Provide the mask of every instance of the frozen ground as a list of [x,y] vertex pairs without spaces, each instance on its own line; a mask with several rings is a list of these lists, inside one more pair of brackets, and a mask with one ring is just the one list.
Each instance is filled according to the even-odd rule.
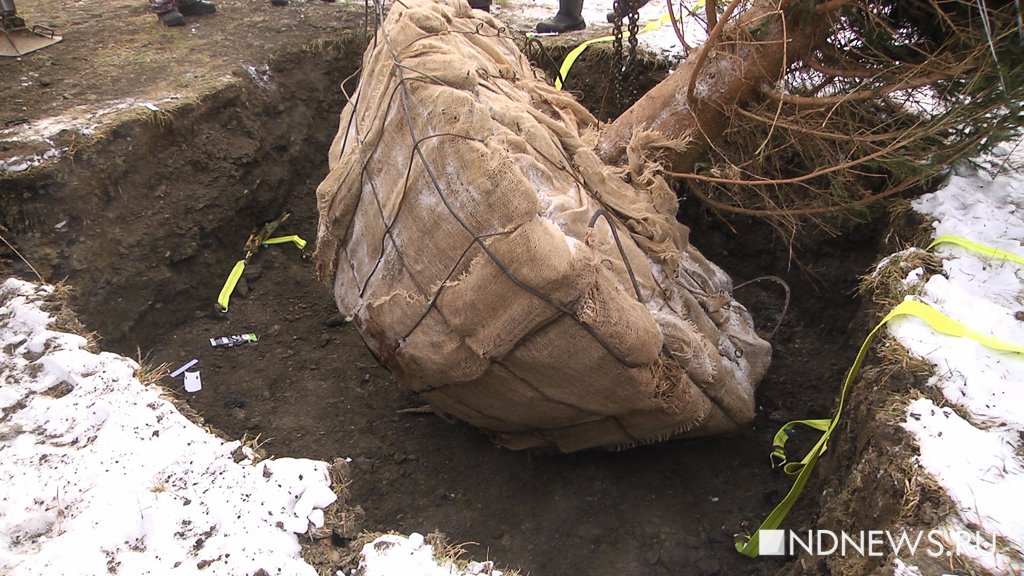
[[[200,569],[209,574],[314,574],[300,558],[297,535],[322,524],[324,510],[334,501],[325,462],[282,458],[253,464],[251,450],[222,440],[184,419],[157,389],[136,380],[137,363],[114,354],[88,352],[84,337],[49,330],[48,303],[54,288],[8,279],[0,289],[0,454],[0,483],[5,487],[0,506],[0,572],[7,574],[94,574],[116,569],[125,574],[192,573]],[[942,407],[924,396],[909,403],[905,425],[920,446],[919,465],[939,483],[957,505],[958,514],[946,519],[948,531],[981,530],[982,538],[962,549],[991,574],[1019,574],[1024,543],[1024,470],[1021,457],[1024,422],[1024,356],[993,351],[973,341],[936,334],[921,321],[912,318],[893,321],[889,330],[910,350],[937,365],[932,383],[946,400]],[[977,332],[1024,344],[1024,266],[1003,257],[983,256],[954,245],[939,245],[944,273],[925,278],[920,269],[909,273],[906,285],[923,300]],[[1018,172],[962,171],[945,188],[916,200],[914,208],[933,220],[936,236],[955,235],[1024,257],[1024,180]],[[364,547],[363,566],[365,575],[499,574],[488,564],[474,563],[461,572],[450,563],[436,561],[434,549],[418,535],[388,535]],[[916,574],[911,557],[896,561],[899,574]]]
[[[134,361],[114,354],[89,351],[84,337],[50,330],[53,289],[10,278],[0,285],[0,482],[0,575],[184,574],[263,575],[316,575],[315,570],[301,559],[298,536],[324,526],[324,510],[336,501],[326,462],[282,457],[253,464],[253,451],[236,441],[226,442],[184,418],[156,387],[141,383],[135,376],[139,367]],[[502,574],[489,563],[471,563],[461,571],[445,560],[436,560],[434,549],[419,535],[386,535],[365,546],[363,576],[408,575]]]
[[[963,551],[992,574],[1021,574],[1024,543],[1024,462],[1022,456],[1024,437],[1024,355],[993,350],[967,338],[957,338],[936,333],[919,319],[907,318],[892,321],[889,328],[903,346],[936,366],[929,384],[937,388],[945,401],[941,406],[926,397],[910,402],[904,427],[913,434],[920,448],[919,465],[936,479],[955,504],[959,514],[947,519],[946,529],[952,534],[976,533],[982,536],[963,546]],[[942,243],[934,248],[943,258],[942,273],[924,277],[920,269],[911,272],[906,282],[917,297],[976,332],[1022,346],[1024,339],[1024,176],[1008,170],[997,173],[1003,162],[997,160],[985,163],[981,170],[960,170],[943,189],[915,200],[913,208],[933,221],[935,238],[952,235],[1000,249],[1020,260],[1004,255],[986,256],[954,244]]]
[[[225,574],[313,574],[313,569],[299,558],[298,534],[317,526],[332,500],[326,462],[284,459],[252,463],[252,454],[236,442],[226,442],[187,422],[157,390],[135,379],[135,362],[112,354],[88,352],[83,338],[47,329],[49,315],[40,308],[53,289],[8,279],[0,288],[0,557],[0,574],[138,574],[196,573]],[[890,330],[908,349],[937,365],[931,385],[942,394],[942,404],[922,396],[908,404],[905,425],[920,446],[919,465],[941,485],[959,510],[946,520],[949,530],[981,530],[986,539],[963,549],[992,574],[1020,574],[1024,534],[1024,463],[1024,359],[1014,354],[994,352],[970,340],[939,335],[914,318],[893,321]],[[1024,265],[977,254],[951,244],[935,248],[944,257],[943,272],[926,278],[921,271],[911,272],[906,282],[920,298],[979,332],[1024,344]],[[914,208],[935,222],[935,235],[956,235],[1024,257],[1024,179],[1018,174],[991,175],[998,161],[983,172],[961,171],[944,189],[917,200]],[[366,576],[460,574],[453,565],[435,561],[435,551],[420,535],[391,535],[366,546],[363,563]],[[523,30],[554,13],[557,3],[551,0],[510,0],[496,4],[495,14]],[[584,16],[592,32],[611,29],[604,21],[611,1],[587,1]],[[657,51],[675,46],[675,34],[667,24],[640,39]],[[641,10],[641,25],[658,19],[666,8],[656,2]],[[912,557],[897,561],[898,574],[916,574]],[[487,563],[470,565],[461,573],[488,574],[492,569]],[[997,547],[985,545],[993,537]]]

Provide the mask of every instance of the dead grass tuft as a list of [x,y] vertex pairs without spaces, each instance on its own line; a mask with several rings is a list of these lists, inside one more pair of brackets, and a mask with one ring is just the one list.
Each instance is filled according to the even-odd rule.
[[884,379],[897,371],[911,375],[918,379],[930,377],[935,371],[934,365],[927,360],[914,355],[890,336],[886,335],[877,349]]
[[[927,251],[914,247],[909,247],[884,258],[877,263],[873,271],[862,277],[858,289],[860,294],[871,299],[883,312],[887,312],[904,300],[905,296],[919,293],[921,288],[929,276],[942,273],[942,259]],[[910,273],[919,268],[923,270],[916,281],[908,283],[906,279]]]
[[272,438],[261,439],[262,433],[252,436],[246,431],[240,440],[241,447],[250,451],[252,455],[251,459],[253,466],[259,462],[273,457],[266,452],[263,448],[264,445],[272,440]]
[[158,385],[161,379],[169,375],[170,369],[170,363],[164,363],[156,364],[150,361],[148,354],[143,355],[140,348],[137,347],[136,356],[136,360],[138,367],[135,372],[135,376],[143,385],[148,386]]

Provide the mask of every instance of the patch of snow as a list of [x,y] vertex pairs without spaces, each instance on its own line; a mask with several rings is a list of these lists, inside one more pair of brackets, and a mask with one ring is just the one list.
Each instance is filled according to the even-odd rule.
[[[1015,495],[1024,494],[1024,469],[1014,453],[1020,448],[1021,438],[1015,429],[1005,426],[982,429],[960,416],[951,407],[938,407],[930,399],[920,398],[909,404],[904,427],[918,439],[920,449],[919,464],[942,481],[947,492],[958,505],[964,518],[972,524],[986,527],[1018,548],[1024,545],[1024,500]],[[950,458],[950,454],[956,454],[956,458]]]
[[[85,338],[48,329],[51,318],[40,306],[54,289],[8,278],[0,287],[0,510],[0,573],[6,576],[122,574],[171,574],[252,575],[262,570],[269,574],[316,575],[314,568],[301,559],[297,535],[324,526],[324,510],[336,501],[325,462],[286,457],[252,464],[253,452],[236,442],[225,442],[185,419],[156,387],[143,385],[135,378],[136,362],[114,354],[89,352]],[[460,569],[449,560],[438,559],[435,550],[420,534],[383,536],[363,548],[362,576],[503,576],[491,562],[472,562]]]
[[909,272],[907,276],[903,281],[904,288],[911,288],[915,286],[921,282],[923,278],[925,270],[921,267],[917,267]]
[[[903,426],[913,435],[921,453],[917,462],[938,482],[957,506],[958,518],[947,519],[954,526],[969,526],[993,537],[1000,546],[976,547],[966,555],[991,574],[1016,574],[1024,565],[1024,502],[1024,462],[1021,458],[1024,427],[1024,355],[996,352],[972,340],[938,334],[917,318],[897,318],[890,322],[889,330],[905,348],[935,364],[935,374],[929,382],[940,390],[948,404],[941,408],[925,397],[910,403]],[[920,288],[920,298],[976,332],[1024,345],[1024,266],[1003,259],[981,256],[953,244],[941,244],[934,249],[944,257],[942,275],[932,275]],[[946,186],[913,202],[914,209],[934,220],[935,235],[955,235],[1018,255],[1024,255],[1024,177],[1018,173],[997,174],[975,170],[952,176]],[[907,276],[907,282],[920,283],[924,272],[916,269]]]
[[243,67],[252,79],[256,85],[263,89],[268,90],[274,88],[273,76],[268,64],[265,63],[259,66],[255,66],[247,64],[243,64]]
[[435,548],[427,542],[421,534],[413,533],[407,537],[394,534],[382,535],[362,548],[362,560],[359,566],[353,573],[362,576],[474,576],[480,575],[503,576],[503,571],[493,569],[493,562],[470,562],[465,569],[459,569],[449,560],[437,559]]
[[0,159],[0,172],[17,173],[22,172],[30,168],[41,165],[49,161],[54,160],[62,156],[69,149],[65,147],[56,148],[52,147],[40,153],[23,156],[16,156],[6,159]]
[[50,319],[39,304],[52,290],[10,278],[0,288],[0,483],[4,488],[0,503],[0,573],[11,576],[59,574],[69,576],[115,572],[126,574],[173,574],[177,573],[252,574],[261,569],[271,573],[315,575],[315,570],[301,559],[297,533],[305,533],[311,522],[322,522],[322,509],[334,502],[325,462],[285,458],[253,464],[238,442],[224,442],[188,421],[153,387],[143,385],[133,376],[138,364],[119,355],[86,351],[84,338],[47,329]]
[[923,576],[921,570],[916,566],[905,564],[900,558],[895,558],[894,561],[893,572],[893,576]]
[[[35,166],[51,162],[63,156],[69,148],[58,146],[54,143],[54,138],[65,132],[87,136],[92,136],[100,129],[117,121],[122,113],[132,108],[145,106],[147,102],[134,99],[121,99],[109,103],[104,107],[86,112],[81,107],[77,107],[61,115],[20,123],[0,130],[0,143],[28,145],[35,147],[40,151],[34,153],[0,160],[0,173],[4,172],[17,173]],[[178,96],[168,96],[154,102],[163,103],[177,100]]]

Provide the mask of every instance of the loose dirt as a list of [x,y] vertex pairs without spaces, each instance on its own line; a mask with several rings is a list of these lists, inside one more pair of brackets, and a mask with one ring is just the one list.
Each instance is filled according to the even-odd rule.
[[[443,531],[476,559],[492,558],[525,574],[652,575],[775,574],[796,567],[771,559],[750,560],[732,551],[733,534],[754,528],[788,490],[789,480],[768,466],[771,437],[783,420],[829,415],[839,383],[863,334],[855,288],[858,276],[875,259],[882,225],[860,224],[841,237],[805,239],[807,248],[794,253],[766,225],[744,221],[724,223],[687,201],[680,219],[693,226],[692,241],[740,282],[766,275],[780,276],[793,291],[788,313],[782,316],[783,292],[775,282],[756,282],[737,291],[766,335],[779,320],[772,368],[760,389],[758,419],[741,436],[662,444],[619,453],[591,452],[567,456],[513,452],[496,448],[478,431],[419,410],[424,404],[380,367],[351,325],[338,314],[328,289],[314,280],[308,252],[287,244],[264,248],[252,259],[225,314],[213,302],[252,229],[287,212],[292,215],[278,232],[315,239],[315,186],[326,173],[326,154],[345,96],[339,85],[357,71],[364,35],[363,6],[294,0],[284,10],[253,0],[223,0],[214,16],[190,19],[189,28],[172,30],[159,25],[142,0],[113,0],[102,3],[43,0],[18,7],[27,20],[57,28],[64,42],[27,58],[0,61],[0,119],[9,130],[42,129],[53,117],[95,119],[95,130],[59,129],[42,142],[2,138],[0,159],[23,158],[44,149],[61,149],[61,160],[16,172],[0,172],[0,231],[48,281],[67,281],[87,328],[99,332],[105,348],[173,368],[198,358],[204,389],[187,395],[178,380],[163,381],[212,426],[233,438],[249,436],[273,456],[352,459],[351,501],[366,510],[364,530]],[[0,249],[0,273],[33,277],[28,267],[5,247]],[[253,331],[260,341],[231,348],[212,348],[209,338]],[[814,521],[816,504],[812,487],[793,515],[794,527]],[[594,64],[594,75],[578,84],[592,96],[600,90],[602,69]],[[93,117],[117,103],[124,107]]]

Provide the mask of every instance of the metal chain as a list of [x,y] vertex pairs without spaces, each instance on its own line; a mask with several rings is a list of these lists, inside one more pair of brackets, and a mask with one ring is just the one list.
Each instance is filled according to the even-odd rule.
[[628,29],[629,35],[628,39],[629,49],[628,56],[626,60],[626,69],[629,70],[633,68],[636,62],[639,30],[639,16],[638,9],[631,8],[628,14]]
[[[636,84],[633,80],[635,76],[639,27],[639,4],[629,0],[613,0],[613,79],[615,96],[620,105],[630,101],[636,96]],[[628,53],[624,53],[623,40],[623,19],[627,20],[626,29],[628,33]]]
[[628,39],[629,49],[623,74],[622,81],[623,86],[620,90],[628,100],[624,101],[631,101],[637,97],[636,73],[637,67],[637,52],[639,29],[639,6],[629,8],[628,17],[628,30],[629,34]]
[[622,74],[624,69],[623,62],[623,14],[626,12],[625,5],[629,0],[613,0],[613,45],[612,62],[613,70],[612,79],[614,87],[616,100],[621,101]]

